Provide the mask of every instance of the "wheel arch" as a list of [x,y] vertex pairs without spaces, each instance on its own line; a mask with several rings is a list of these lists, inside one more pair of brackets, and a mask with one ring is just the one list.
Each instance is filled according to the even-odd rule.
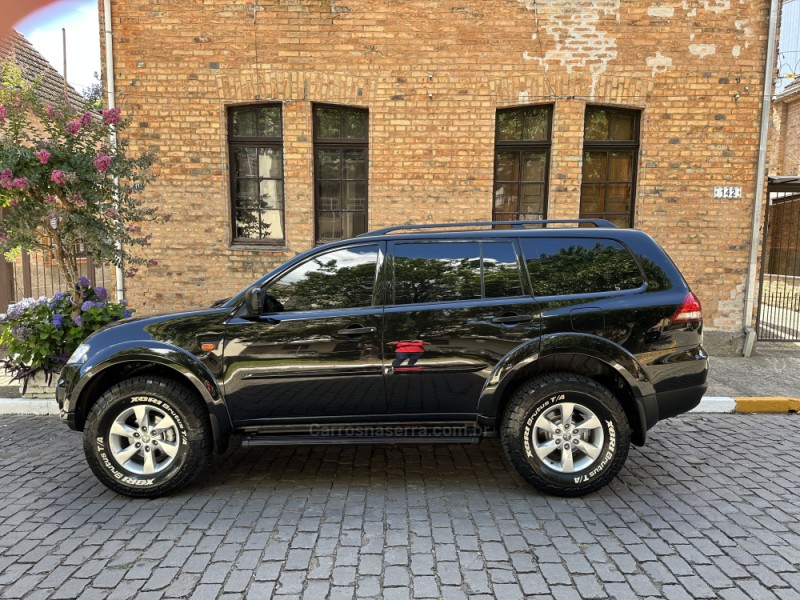
[[74,409],[76,429],[83,430],[87,415],[94,404],[104,392],[116,383],[135,375],[156,375],[179,382],[195,392],[202,401],[209,414],[215,451],[222,454],[227,448],[232,430],[232,422],[226,406],[215,379],[195,357],[186,355],[172,348],[168,353],[152,348],[145,349],[139,348],[116,353],[112,356],[97,361],[87,369],[72,394],[76,399]]
[[478,407],[479,420],[485,424],[495,424],[503,413],[510,398],[525,381],[540,374],[559,371],[580,374],[600,383],[619,399],[631,427],[631,442],[640,446],[645,443],[647,430],[658,420],[654,389],[641,366],[635,358],[621,347],[597,336],[568,334],[563,336],[549,336],[541,339],[541,345],[534,341],[516,349],[505,357],[496,367],[484,387]]

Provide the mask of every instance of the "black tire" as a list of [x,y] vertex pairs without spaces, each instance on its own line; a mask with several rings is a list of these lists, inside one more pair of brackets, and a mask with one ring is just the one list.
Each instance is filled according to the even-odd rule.
[[[100,481],[113,491],[132,497],[155,497],[171,493],[187,485],[198,476],[210,460],[212,444],[210,424],[206,408],[196,393],[178,382],[158,376],[138,376],[120,382],[105,392],[91,408],[84,429],[84,450],[89,466]],[[150,424],[149,432],[144,430]]]
[[[591,493],[603,487],[616,477],[627,457],[630,445],[630,429],[626,415],[619,401],[609,390],[593,380],[574,373],[550,373],[529,380],[515,392],[504,412],[501,428],[502,442],[507,458],[523,478],[537,489],[553,495],[574,497]],[[569,439],[564,438],[563,424],[558,415],[564,416],[569,407],[567,403],[574,405],[575,420],[568,419]],[[599,426],[593,422],[588,415],[594,415],[599,421]],[[577,433],[571,428],[578,424]],[[547,455],[541,458],[537,451]],[[564,447],[573,448],[565,452]],[[587,449],[593,456],[582,450]]]

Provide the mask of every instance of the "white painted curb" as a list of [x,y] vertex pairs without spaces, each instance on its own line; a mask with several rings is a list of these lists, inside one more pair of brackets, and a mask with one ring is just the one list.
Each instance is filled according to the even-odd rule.
[[736,409],[736,402],[734,398],[730,397],[716,397],[704,396],[699,405],[689,412],[696,413],[734,413]]
[[36,399],[14,398],[0,398],[0,415],[59,415],[59,410],[55,399]]

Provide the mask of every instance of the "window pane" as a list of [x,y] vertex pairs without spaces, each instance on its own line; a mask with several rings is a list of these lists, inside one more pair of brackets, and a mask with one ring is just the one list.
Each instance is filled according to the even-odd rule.
[[259,212],[256,210],[236,210],[236,237],[247,239],[260,239],[261,235]]
[[366,182],[360,181],[343,183],[345,196],[344,208],[351,210],[366,210]]
[[520,200],[519,212],[534,213],[542,213],[544,205],[544,184],[521,184],[522,194]]
[[347,139],[367,139],[367,112],[344,110],[343,113],[343,137]]
[[236,207],[244,209],[252,209],[257,208],[258,204],[259,186],[258,180],[254,178],[252,179],[237,179],[236,186],[237,184]]
[[231,109],[232,131],[234,136],[251,137],[257,136],[257,117],[256,110],[252,108],[242,108],[240,109]]
[[615,141],[635,141],[635,114],[630,112],[620,112],[614,111],[609,114],[609,139]]
[[582,184],[581,188],[580,209],[580,213],[581,217],[589,213],[603,213],[605,204],[605,184]]
[[545,141],[549,138],[550,124],[550,108],[537,108],[535,109],[525,109],[523,113],[523,120],[524,124],[523,133],[523,139],[527,141]]
[[604,215],[603,218],[607,219],[619,227],[626,228],[631,226],[631,218],[629,214],[624,215]]
[[523,165],[522,179],[525,181],[545,181],[546,152],[523,152]]
[[296,267],[267,288],[266,292],[280,303],[285,311],[300,311],[365,307],[372,305],[372,300],[378,252],[378,245],[371,245],[338,250],[315,257]]
[[635,261],[627,249],[616,242],[609,240],[594,240],[574,238],[545,238],[533,239],[520,239],[522,245],[534,294],[540,296],[548,296],[583,293],[596,293],[637,288],[643,284],[643,278]]
[[501,151],[496,153],[495,159],[496,171],[496,181],[517,181],[519,176],[519,152]]
[[523,116],[521,112],[517,110],[505,110],[497,112],[496,119],[497,141],[514,141],[522,139],[523,125]]
[[631,202],[631,188],[630,184],[608,184],[606,194],[606,206],[605,211],[613,213],[629,213]]
[[480,251],[478,242],[458,242],[454,243],[400,244],[394,245],[394,304],[403,304],[474,299],[481,297],[480,273]]
[[281,137],[282,133],[281,116],[281,108],[277,106],[269,106],[259,108],[258,127],[258,135],[265,137]]
[[282,164],[282,150],[277,148],[268,148],[262,147],[258,149],[258,176],[263,177],[275,178],[279,179],[282,178],[283,165]]
[[610,166],[609,171],[609,181],[627,182],[633,180],[633,159],[634,153],[629,150],[624,152],[610,152],[609,155]]
[[496,213],[507,212],[516,212],[518,207],[519,199],[518,192],[519,184],[501,183],[495,184],[494,203],[494,209]]
[[587,107],[585,115],[585,130],[584,135],[585,141],[604,141],[608,140],[609,125],[608,120],[608,116],[606,110],[592,107]]
[[520,272],[513,245],[511,242],[482,243],[483,259],[484,289],[486,298],[494,298],[519,296],[523,294]]
[[366,151],[360,149],[358,150],[348,150],[344,152],[344,179],[366,179]]
[[284,237],[283,220],[283,211],[281,210],[271,209],[262,211],[261,215],[262,225],[262,238],[269,238],[278,240],[282,240]]
[[341,177],[340,162],[341,155],[339,150],[333,149],[332,150],[318,149],[317,152],[318,174],[320,179],[338,179]]
[[341,183],[338,181],[324,181],[319,183],[320,191],[318,201],[320,210],[324,211],[337,210],[341,210]]
[[603,151],[592,151],[590,152],[584,152],[583,172],[582,179],[586,182],[606,181],[606,168],[607,152]]
[[259,186],[259,207],[263,209],[283,208],[283,182],[279,180],[261,180]]
[[243,177],[245,176],[254,177],[258,177],[258,148],[252,147],[240,147],[235,147],[234,156],[234,171],[237,176]]
[[342,238],[341,212],[332,212],[318,211],[317,221],[318,237],[319,240],[333,240]]
[[340,109],[319,107],[316,110],[318,129],[316,133],[318,139],[339,139],[342,137],[341,124],[341,113]]

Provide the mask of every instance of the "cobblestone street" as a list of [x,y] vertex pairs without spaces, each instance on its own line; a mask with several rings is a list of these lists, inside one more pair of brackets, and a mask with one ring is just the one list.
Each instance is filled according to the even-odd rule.
[[546,498],[522,482],[505,463],[497,439],[474,446],[275,448],[239,450],[217,463],[204,480],[174,497],[133,501],[106,490],[92,475],[83,458],[81,437],[51,417],[4,417],[0,423],[0,598],[136,598],[228,597],[388,598],[540,597],[571,598],[800,598],[800,417],[792,415],[690,415],[660,423],[651,433],[647,448],[633,448],[619,479],[603,491],[581,499]]

